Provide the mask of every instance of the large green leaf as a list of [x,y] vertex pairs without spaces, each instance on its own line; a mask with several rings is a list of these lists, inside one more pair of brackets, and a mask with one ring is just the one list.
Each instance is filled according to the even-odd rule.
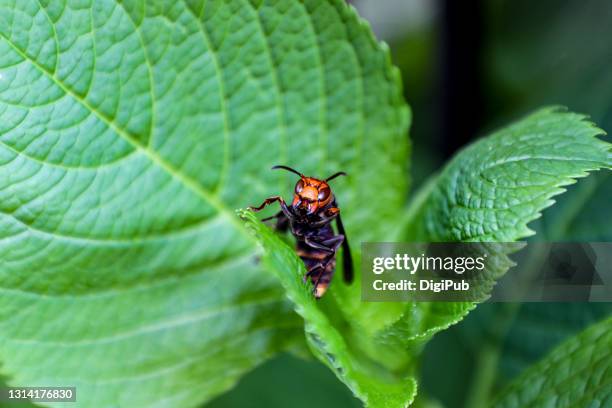
[[[297,318],[276,280],[257,262],[255,245],[232,209],[261,201],[268,195],[290,192],[291,177],[267,170],[273,164],[289,164],[306,173],[322,176],[345,169],[352,177],[337,184],[348,229],[355,242],[384,234],[403,203],[406,191],[407,131],[409,116],[387,51],[374,40],[369,29],[342,0],[74,1],[0,0],[0,371],[12,385],[76,385],[81,406],[193,406],[229,388],[243,372],[303,336],[301,319]],[[364,205],[363,197],[379,196]]]
[[570,339],[554,350],[541,361],[518,378],[501,396],[494,406],[499,407],[540,407],[544,406],[567,407],[593,406],[608,407],[612,402],[612,377],[609,372],[612,368],[612,319],[608,319],[591,327],[579,335]]

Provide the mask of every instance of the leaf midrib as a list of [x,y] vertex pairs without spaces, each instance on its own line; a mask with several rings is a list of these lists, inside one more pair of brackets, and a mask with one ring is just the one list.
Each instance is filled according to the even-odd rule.
[[0,37],[17,53],[26,61],[30,63],[38,70],[47,77],[68,95],[88,110],[115,132],[119,136],[143,154],[154,164],[211,205],[253,244],[257,241],[248,233],[244,227],[234,215],[232,211],[225,206],[221,201],[210,192],[200,185],[197,181],[180,171],[156,152],[140,142],[103,113],[97,109],[86,100],[82,98],[52,73],[22,50],[1,32]]

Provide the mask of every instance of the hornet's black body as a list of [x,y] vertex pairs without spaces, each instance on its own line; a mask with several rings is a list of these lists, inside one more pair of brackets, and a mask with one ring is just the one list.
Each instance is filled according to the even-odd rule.
[[[261,211],[265,206],[278,201],[282,210],[274,216],[263,220],[277,219],[276,227],[280,232],[290,229],[297,241],[297,253],[305,264],[308,271],[304,279],[310,279],[314,286],[313,293],[316,298],[320,298],[326,291],[334,275],[336,263],[336,254],[339,248],[343,245],[343,265],[345,282],[352,282],[352,261],[350,251],[336,201],[327,182],[332,179],[345,173],[337,173],[324,180],[304,176],[299,172],[284,166],[276,166],[272,168],[283,168],[298,174],[301,179],[296,183],[294,198],[292,203],[289,207],[280,196],[269,197],[258,207],[250,207],[255,211]],[[338,234],[335,234],[331,224],[336,219]]]

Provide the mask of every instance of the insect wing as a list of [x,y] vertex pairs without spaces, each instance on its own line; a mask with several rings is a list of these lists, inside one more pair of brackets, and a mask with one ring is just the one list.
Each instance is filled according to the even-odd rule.
[[352,258],[348,241],[344,227],[340,216],[339,214],[336,220],[338,231],[338,233],[344,235],[344,240],[342,244],[343,250],[343,275],[345,282],[350,283],[353,281],[353,265]]

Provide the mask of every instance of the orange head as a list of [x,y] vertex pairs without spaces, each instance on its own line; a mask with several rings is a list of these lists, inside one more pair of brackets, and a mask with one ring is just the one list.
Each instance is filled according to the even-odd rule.
[[295,211],[308,215],[316,214],[319,209],[323,208],[333,201],[333,196],[328,181],[334,178],[343,175],[347,174],[343,172],[338,172],[324,180],[320,180],[312,177],[307,177],[293,169],[286,166],[274,166],[273,169],[284,169],[292,172],[300,176],[300,180],[295,185],[293,200],[291,206]]
[[315,178],[301,176],[301,179],[296,183],[294,197],[291,205],[296,210],[306,211],[307,216],[316,213],[318,209],[323,207],[332,201],[333,197],[331,190],[326,181],[319,180]]

